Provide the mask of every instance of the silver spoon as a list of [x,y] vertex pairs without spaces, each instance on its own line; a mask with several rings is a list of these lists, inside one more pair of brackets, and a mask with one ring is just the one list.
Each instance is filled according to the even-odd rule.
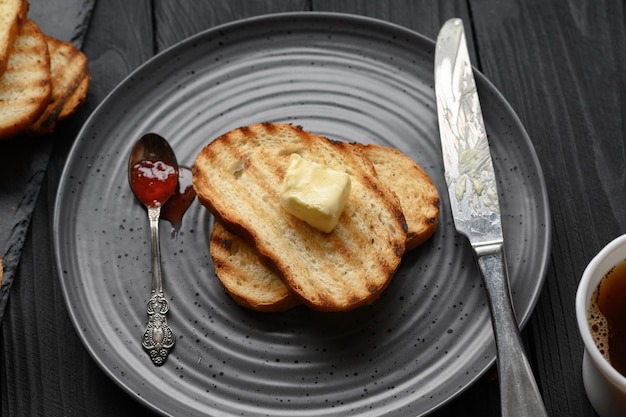
[[176,341],[172,331],[167,322],[166,314],[169,309],[169,305],[163,293],[159,237],[159,221],[161,208],[174,192],[178,183],[178,164],[174,153],[167,141],[159,135],[149,132],[136,142],[129,157],[128,172],[130,186],[134,194],[147,208],[151,234],[152,272],[152,287],[151,296],[147,304],[148,323],[142,339],[142,346],[148,353],[153,363],[158,366],[163,365]]

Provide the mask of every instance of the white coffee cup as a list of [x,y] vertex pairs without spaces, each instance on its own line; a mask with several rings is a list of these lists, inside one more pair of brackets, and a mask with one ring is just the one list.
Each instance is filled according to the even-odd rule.
[[576,297],[576,315],[580,333],[585,346],[583,361],[583,382],[588,397],[596,412],[603,417],[621,417],[626,416],[626,378],[617,371],[611,365],[604,357],[596,345],[589,327],[587,312],[592,295],[602,278],[615,266],[626,259],[626,235],[622,235],[611,242],[600,251],[590,262],[584,272],[579,284]]

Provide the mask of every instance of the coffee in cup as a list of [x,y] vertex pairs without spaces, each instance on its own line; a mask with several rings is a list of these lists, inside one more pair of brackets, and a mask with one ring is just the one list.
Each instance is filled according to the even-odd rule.
[[[626,377],[613,367],[609,361],[612,349],[610,336],[611,324],[607,319],[604,325],[602,320],[607,318],[600,310],[603,295],[619,294],[626,300],[626,291],[613,290],[606,286],[612,271],[617,273],[626,258],[626,234],[618,237],[605,246],[588,264],[580,280],[576,296],[576,314],[578,326],[584,346],[584,352],[582,366],[582,374],[585,391],[596,412],[602,417],[624,417],[626,408]],[[597,310],[591,307],[593,318],[589,316],[590,306],[596,302]],[[626,301],[619,301],[617,305],[626,305]]]
[[604,276],[596,287],[590,301],[587,312],[589,325],[594,341],[600,352],[611,365],[621,374],[626,376],[626,260],[623,260],[610,269]]

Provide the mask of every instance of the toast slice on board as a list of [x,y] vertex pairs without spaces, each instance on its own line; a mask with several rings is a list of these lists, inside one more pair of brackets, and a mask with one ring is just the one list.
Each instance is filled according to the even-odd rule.
[[85,73],[74,91],[68,98],[64,104],[58,117],[58,121],[62,121],[71,115],[75,113],[77,109],[85,100],[87,96],[89,85],[91,79],[91,75],[89,70],[87,69],[86,73]]
[[[193,185],[199,200],[214,216],[256,248],[262,261],[276,271],[295,296],[311,308],[323,311],[345,311],[370,303],[377,299],[388,284],[399,265],[405,249],[406,224],[399,201],[393,192],[377,178],[374,166],[361,150],[347,143],[334,141],[305,131],[301,128],[285,124],[263,123],[239,128],[222,135],[203,148],[196,159],[193,169]],[[350,174],[352,187],[349,200],[334,230],[329,233],[321,232],[286,212],[280,204],[279,190],[292,153],[329,168]]]
[[0,0],[0,75],[6,70],[11,50],[21,28],[27,17],[28,7],[28,0]]
[[50,71],[50,56],[45,38],[36,24],[31,20],[26,20],[22,26],[11,50],[6,70],[0,77],[0,138],[6,138],[14,135],[24,130],[38,119],[50,101],[52,86]]
[[[216,221],[211,233],[210,252],[214,263],[216,274],[228,294],[240,305],[250,309],[267,312],[282,312],[300,303],[275,272],[263,265],[256,254],[256,250],[243,239],[227,230],[220,221]],[[439,198],[438,193],[431,179],[416,162],[401,152],[393,148],[377,145],[367,145],[353,144],[363,148],[369,159],[373,162],[378,175],[392,190],[399,198],[408,225],[407,242],[407,250],[415,248],[432,236],[438,226]]]
[[71,43],[59,40],[49,36],[45,36],[50,56],[50,69],[52,81],[52,90],[50,100],[44,112],[30,128],[33,133],[45,134],[53,132],[57,120],[68,116],[70,107],[74,109],[78,106],[71,103],[66,110],[66,114],[60,117],[67,101],[78,91],[77,96],[72,100],[83,100],[86,95],[86,87],[82,81],[89,81],[89,73],[86,56]]

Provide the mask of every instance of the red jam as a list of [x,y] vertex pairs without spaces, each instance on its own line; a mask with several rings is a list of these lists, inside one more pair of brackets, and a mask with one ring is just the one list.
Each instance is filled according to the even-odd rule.
[[173,193],[178,183],[178,175],[175,167],[162,160],[151,159],[147,159],[139,162],[132,166],[131,171],[131,182],[133,189],[139,200],[149,207],[161,207]]

